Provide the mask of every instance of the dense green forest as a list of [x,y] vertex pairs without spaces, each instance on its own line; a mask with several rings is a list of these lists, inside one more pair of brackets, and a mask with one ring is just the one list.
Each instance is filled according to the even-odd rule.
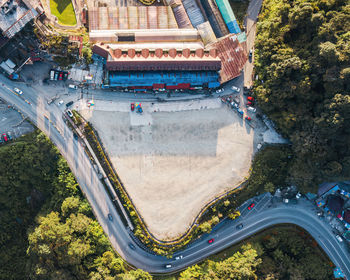
[[262,9],[257,26],[257,38],[255,48],[255,74],[259,76],[255,84],[255,92],[261,108],[275,123],[280,132],[291,140],[294,157],[289,170],[290,180],[297,184],[304,192],[315,189],[318,182],[348,177],[350,173],[350,21],[350,4],[348,0],[265,0]]
[[[223,252],[217,257],[207,260],[201,264],[190,267],[180,274],[179,280],[215,280],[238,279],[244,280],[253,279],[269,280],[286,279],[332,279],[332,268],[331,264],[326,257],[323,257],[314,240],[302,231],[296,228],[285,227],[275,229],[271,229],[253,238],[236,250],[228,253]],[[224,256],[228,257],[221,260]]]
[[152,279],[149,274],[140,270],[129,271],[123,261],[113,251],[109,242],[102,229],[94,217],[88,203],[82,195],[74,178],[68,167],[66,162],[59,154],[57,150],[42,133],[37,132],[26,136],[11,144],[0,148],[0,279],[9,280],[46,279],[58,279],[62,280],[77,279],[92,279],[96,280],[123,279],[133,280],[138,279]]

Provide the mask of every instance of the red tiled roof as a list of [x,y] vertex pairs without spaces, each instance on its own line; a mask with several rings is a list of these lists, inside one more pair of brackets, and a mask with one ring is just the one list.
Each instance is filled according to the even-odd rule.
[[100,56],[105,58],[106,60],[108,57],[109,52],[104,48],[97,45],[94,45],[92,49],[92,51],[98,55],[100,55]]
[[220,72],[220,82],[223,83],[228,81],[240,75],[242,69],[247,60],[247,56],[244,50],[238,40],[236,35],[232,35],[227,36],[221,40],[211,45],[211,49],[216,49],[217,55],[221,60],[222,64],[222,68]]

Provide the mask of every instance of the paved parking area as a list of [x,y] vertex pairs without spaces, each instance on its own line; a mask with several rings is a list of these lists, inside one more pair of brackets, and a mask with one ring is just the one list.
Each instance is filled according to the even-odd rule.
[[34,127],[28,122],[27,121],[23,121],[22,115],[18,112],[11,108],[8,108],[8,104],[0,100],[0,132],[1,134],[10,132],[13,137],[13,138],[17,138],[23,135],[31,132],[34,131]]

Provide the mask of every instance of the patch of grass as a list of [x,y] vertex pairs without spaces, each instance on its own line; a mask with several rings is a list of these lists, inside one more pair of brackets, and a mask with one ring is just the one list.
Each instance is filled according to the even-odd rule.
[[70,26],[74,26],[76,23],[76,18],[75,14],[71,0],[50,0],[50,4],[51,12],[53,15],[57,17],[59,25],[60,24]]

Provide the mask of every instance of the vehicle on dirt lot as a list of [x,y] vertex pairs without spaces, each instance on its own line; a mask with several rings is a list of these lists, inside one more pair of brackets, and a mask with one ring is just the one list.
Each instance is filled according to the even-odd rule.
[[131,111],[134,111],[135,107],[135,104],[133,103],[131,103]]
[[214,238],[210,239],[209,238],[208,243],[211,244],[214,242]]
[[255,204],[256,203],[251,203],[248,207],[247,209],[250,210],[254,208]]
[[62,105],[64,103],[63,100],[61,100],[58,102],[58,106]]
[[14,90],[15,92],[21,95],[23,94],[22,90],[19,89],[15,87]]
[[67,114],[71,119],[73,116],[73,114],[71,110],[67,110]]
[[69,101],[71,102],[66,103],[66,107],[71,107],[69,106],[73,105],[73,101]]
[[234,92],[239,93],[240,92],[240,88],[236,87],[237,86],[232,86],[231,88]]

